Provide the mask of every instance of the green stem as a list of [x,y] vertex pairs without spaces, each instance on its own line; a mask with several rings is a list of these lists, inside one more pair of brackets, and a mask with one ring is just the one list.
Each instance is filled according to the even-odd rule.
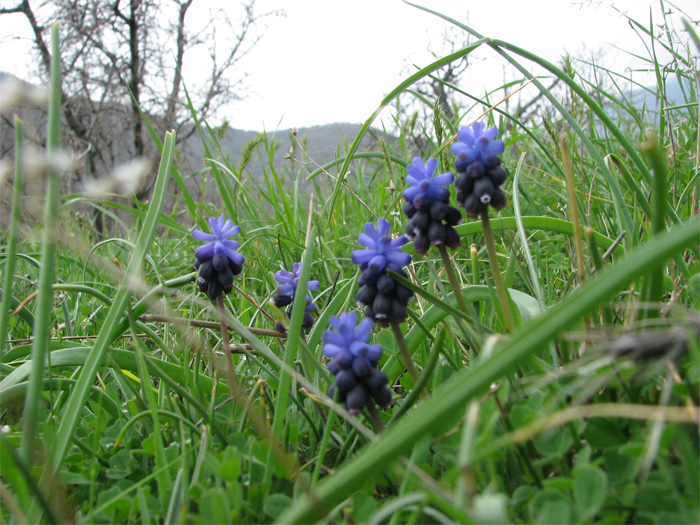
[[471,312],[465,300],[461,290],[462,288],[456,273],[451,259],[444,244],[440,244],[438,248],[444,267],[451,285],[454,291],[454,294],[460,309],[467,317],[472,318]]
[[[34,337],[31,356],[32,366],[24,409],[24,422],[21,446],[21,455],[26,465],[33,465],[32,461],[35,439],[38,434],[38,426],[42,404],[41,400],[44,374],[44,365],[50,344],[51,320],[53,309],[53,293],[52,286],[55,276],[55,262],[59,208],[60,174],[55,167],[50,167],[47,174],[43,240],[41,254],[41,265],[39,279],[39,293],[33,333]],[[52,30],[51,93],[49,108],[47,139],[47,154],[49,158],[57,154],[60,147],[61,71],[59,48],[58,25],[53,25]]]
[[405,340],[399,323],[395,322],[391,322],[391,327],[399,349],[410,377],[411,377],[415,386],[419,380],[419,376],[412,359]]
[[4,352],[4,347],[8,329],[10,309],[16,259],[17,233],[18,226],[21,219],[21,202],[23,182],[23,152],[24,148],[23,131],[23,122],[15,116],[15,165],[11,222],[8,234],[8,240],[1,301],[0,306],[0,361]]
[[[642,151],[651,165],[653,172],[652,208],[654,213],[651,218],[652,235],[656,236],[666,230],[666,213],[668,189],[665,184],[668,178],[665,155],[660,146],[658,137],[651,131],[647,131],[641,146]],[[653,269],[649,275],[649,282],[646,294],[645,301],[649,303],[657,303],[661,301],[663,293],[663,270],[660,266]],[[650,309],[647,305],[645,312],[647,317],[658,317],[659,309],[655,307]]]
[[226,363],[227,374],[231,396],[234,399],[236,399],[236,379],[232,359],[232,355],[226,320],[226,312],[222,294],[217,295],[217,304],[221,331]]
[[482,224],[484,235],[486,241],[487,249],[499,303],[501,307],[505,327],[508,332],[512,332],[516,328],[510,305],[510,300],[501,275],[493,234],[490,223],[488,208],[481,213]]
[[582,284],[585,277],[584,270],[583,245],[581,230],[581,223],[578,204],[574,182],[573,169],[572,162],[569,150],[566,132],[562,132],[559,136],[560,146],[564,167],[567,194],[569,202],[569,210],[573,226],[573,233],[576,250],[576,260],[577,274],[579,285]]
[[370,415],[377,434],[381,433],[385,430],[385,426],[377,409],[372,399],[368,399],[366,407]]

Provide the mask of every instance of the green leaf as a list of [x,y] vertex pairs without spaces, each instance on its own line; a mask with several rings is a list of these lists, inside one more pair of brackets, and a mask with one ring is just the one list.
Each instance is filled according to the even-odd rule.
[[559,525],[569,523],[571,523],[571,505],[564,501],[551,501],[544,504],[537,514],[535,522],[538,525]]
[[237,457],[232,457],[221,462],[220,474],[223,479],[227,481],[231,482],[235,481],[240,474],[241,470],[241,466],[240,461]]
[[583,433],[583,437],[587,440],[589,444],[595,448],[607,448],[616,447],[621,445],[627,443],[628,439],[620,428],[620,421],[616,419],[606,418],[595,418],[587,421],[586,427]]
[[574,497],[579,514],[579,521],[583,522],[591,520],[601,508],[604,502],[606,497],[608,481],[605,473],[597,467],[590,465],[583,465],[575,468],[573,472],[574,480]]
[[128,475],[131,471],[131,461],[130,454],[127,450],[123,449],[112,456],[109,460],[110,468],[106,470],[106,475],[112,479],[122,479]]
[[229,515],[230,511],[230,507],[227,496],[223,488],[218,487],[209,489],[203,493],[199,501],[199,514],[203,523],[229,523],[230,519]]
[[291,506],[292,500],[284,494],[279,493],[277,494],[271,494],[266,500],[264,506],[264,511],[269,517],[276,518],[289,507]]

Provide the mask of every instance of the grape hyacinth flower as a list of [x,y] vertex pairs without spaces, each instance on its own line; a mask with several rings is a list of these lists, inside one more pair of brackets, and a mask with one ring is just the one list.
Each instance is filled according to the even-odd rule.
[[505,171],[501,166],[501,160],[499,156],[504,150],[504,144],[502,140],[496,139],[497,133],[497,127],[492,127],[486,130],[484,122],[475,122],[471,127],[463,126],[457,134],[458,141],[452,145],[452,151],[455,156],[455,168],[459,175],[455,183],[457,191],[457,204],[465,208],[468,217],[476,217],[490,205],[498,211],[506,206],[506,195],[500,187],[505,181],[507,176]]
[[420,157],[415,157],[407,169],[407,181],[410,187],[403,191],[403,195],[407,202],[404,206],[404,212],[410,220],[406,230],[406,237],[413,242],[416,253],[425,253],[431,245],[445,245],[451,248],[455,248],[460,245],[460,238],[454,228],[462,219],[461,214],[458,209],[449,204],[450,192],[445,186],[452,184],[454,177],[453,173],[449,172],[434,176],[438,161],[434,158],[430,158],[424,165]]
[[[288,307],[285,313],[287,317],[291,317],[291,312],[292,304],[298,284],[302,268],[302,263],[293,263],[292,273],[284,269],[274,274],[275,281],[279,284],[276,289],[277,294],[271,298],[272,303],[279,308]],[[313,325],[313,319],[310,312],[314,311],[316,307],[311,296],[306,294],[306,305],[302,323],[302,327],[306,330],[310,329]],[[307,289],[313,291],[318,291],[320,284],[318,280],[310,280],[307,284]],[[276,330],[280,332],[285,332],[284,328],[279,321],[276,325]]]
[[387,386],[388,382],[387,376],[377,368],[383,351],[380,345],[367,344],[374,322],[367,317],[358,325],[358,316],[356,312],[341,312],[339,317],[334,316],[329,319],[332,329],[324,330],[323,339],[324,344],[323,351],[325,356],[333,359],[328,366],[336,380],[329,390],[329,396],[333,397],[337,390],[339,401],[344,404],[349,413],[357,415],[372,398],[381,408],[388,409],[393,405],[391,393]]
[[208,242],[195,251],[196,261],[194,267],[199,273],[197,282],[201,292],[206,294],[214,302],[221,293],[227,294],[232,290],[234,276],[240,274],[245,258],[237,250],[239,243],[228,239],[240,233],[239,225],[234,226],[231,220],[226,220],[222,217],[216,218],[212,217],[208,221],[213,234],[194,229],[192,235],[196,240]]
[[353,263],[358,264],[362,272],[358,282],[359,290],[355,298],[359,304],[365,307],[365,316],[383,326],[393,323],[399,323],[405,321],[407,304],[413,296],[410,290],[393,279],[387,274],[387,270],[393,271],[404,277],[408,277],[402,268],[410,262],[411,258],[410,254],[403,252],[400,247],[407,242],[406,235],[393,239],[389,236],[390,224],[386,219],[379,217],[376,228],[372,223],[367,223],[364,227],[365,232],[359,235],[358,242],[367,248],[352,252],[351,257]]

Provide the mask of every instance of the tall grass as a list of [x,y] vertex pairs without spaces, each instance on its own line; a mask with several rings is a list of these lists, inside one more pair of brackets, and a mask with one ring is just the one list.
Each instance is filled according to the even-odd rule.
[[[658,89],[656,107],[637,107],[614,88],[624,76],[593,65],[594,77],[552,64],[512,43],[486,38],[456,21],[442,17],[478,38],[476,42],[419,70],[384,98],[353,141],[333,162],[275,164],[273,138],[263,135],[246,153],[260,156],[263,178],[254,181],[243,163],[235,167],[222,153],[215,131],[192,115],[204,148],[204,168],[196,177],[215,200],[200,203],[190,195],[174,162],[175,134],[160,137],[148,126],[162,155],[149,204],[113,197],[91,203],[115,219],[112,237],[98,238],[78,220],[75,205],[89,203],[86,195],[60,196],[55,171],[48,173],[46,216],[35,235],[21,220],[22,128],[17,124],[14,216],[0,255],[4,275],[0,321],[0,514],[3,522],[315,522],[697,522],[700,497],[698,410],[700,303],[698,184],[700,180],[696,56],[643,23],[633,22],[674,56],[673,71],[687,97],[671,106]],[[408,125],[379,142],[375,151],[359,152],[359,143],[395,99],[415,96],[412,86],[445,65],[486,46],[505,59],[520,77],[502,90],[530,81],[541,92],[554,119],[521,121],[503,108],[493,90],[486,98],[448,86],[456,100],[505,132],[508,206],[489,221],[496,244],[487,252],[483,221],[466,221],[457,227],[463,245],[442,259],[434,250],[413,258],[405,284],[416,292],[399,346],[391,329],[374,328],[372,340],[385,348],[380,367],[388,376],[395,407],[354,416],[326,394],[333,381],[322,352],[322,335],[333,315],[356,309],[357,271],[349,259],[364,224],[386,216],[396,233],[405,229],[401,194],[410,157]],[[242,226],[239,250],[247,260],[221,310],[197,290],[191,230],[222,214]],[[303,270],[290,318],[268,303],[275,290],[274,272],[301,261]],[[49,153],[59,148],[60,43],[54,39]],[[462,123],[438,115],[427,155],[449,159],[450,136]],[[301,329],[308,280],[320,279],[313,329]],[[530,72],[536,65],[568,87],[566,101]],[[183,206],[163,213],[171,176],[183,193]],[[491,286],[496,271],[508,292],[504,298]],[[416,365],[417,379],[405,371],[405,351]],[[447,278],[443,262],[451,258],[457,270]],[[284,333],[274,331],[276,319],[287,325]],[[229,337],[222,337],[220,322],[229,325]]]

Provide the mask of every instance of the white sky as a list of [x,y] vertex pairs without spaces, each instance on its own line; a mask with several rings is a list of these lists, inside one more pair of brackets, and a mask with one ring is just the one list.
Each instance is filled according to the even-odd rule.
[[[384,96],[414,71],[410,64],[425,66],[433,59],[425,51],[432,40],[436,47],[450,23],[396,0],[258,0],[256,9],[261,12],[282,8],[287,16],[272,19],[263,39],[246,59],[243,69],[249,73],[249,93],[245,101],[231,108],[225,116],[235,128],[251,130],[272,130],[339,122],[363,122],[372,114]],[[487,37],[506,40],[556,63],[567,50],[570,54],[590,57],[591,53],[605,52],[604,64],[618,71],[641,65],[615,47],[648,57],[648,51],[628,23],[611,4],[647,26],[651,12],[655,23],[661,22],[659,1],[640,0],[489,0],[422,0],[422,4],[464,22]],[[485,48],[479,55],[490,59],[470,69],[460,85],[478,95],[484,94],[484,87],[495,88],[504,83],[504,62]],[[0,50],[0,69],[26,78],[28,66],[19,53]],[[26,34],[26,22],[18,15],[0,17],[0,35]],[[679,0],[673,3],[695,20],[700,19],[700,0]],[[664,7],[677,11],[667,1]],[[3,7],[14,2],[0,1]]]

